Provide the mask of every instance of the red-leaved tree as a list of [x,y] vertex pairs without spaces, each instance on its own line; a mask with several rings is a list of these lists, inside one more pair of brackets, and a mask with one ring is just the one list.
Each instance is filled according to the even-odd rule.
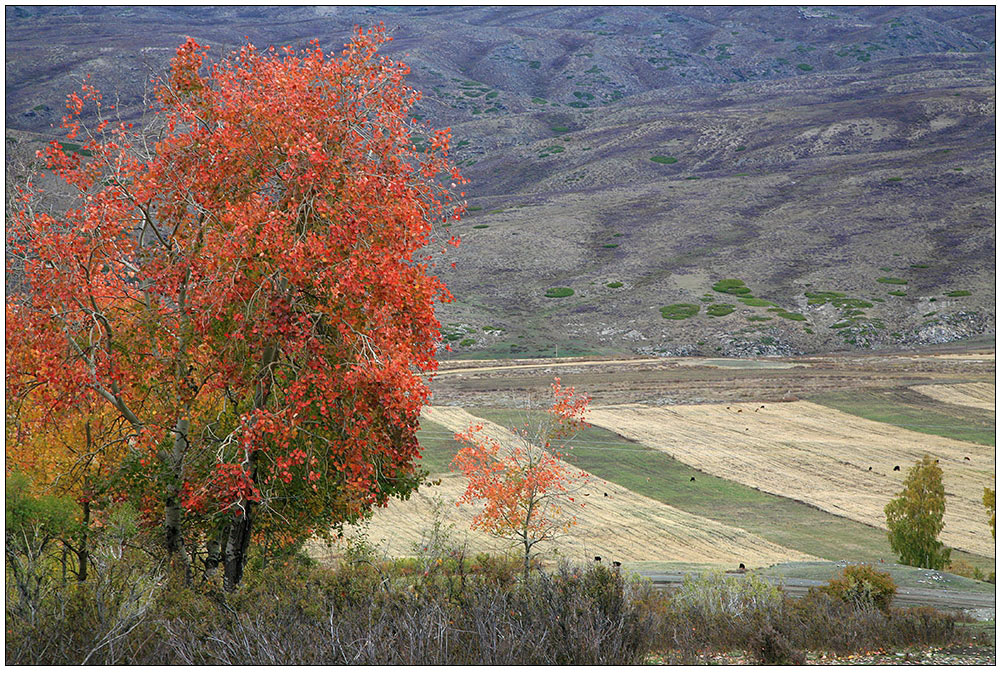
[[572,508],[584,505],[574,500],[573,493],[583,485],[586,473],[575,470],[562,459],[562,452],[569,449],[567,442],[580,428],[588,426],[584,420],[589,400],[588,396],[575,394],[574,388],[562,386],[558,377],[552,385],[553,403],[544,415],[528,415],[528,420],[520,427],[513,428],[511,441],[500,441],[484,431],[483,424],[472,425],[454,437],[463,444],[453,461],[453,466],[467,476],[469,482],[459,503],[482,503],[483,509],[474,518],[472,527],[522,546],[524,576],[528,578],[533,549],[540,542],[551,541],[577,523]]
[[[139,505],[150,525],[163,525],[166,549],[187,565],[198,555],[210,571],[222,563],[228,590],[240,581],[252,537],[281,547],[355,519],[394,496],[405,497],[419,484],[417,425],[428,390],[420,375],[435,370],[439,328],[433,305],[451,299],[426,251],[435,224],[461,215],[451,190],[464,181],[448,158],[449,130],[430,131],[426,147],[418,151],[409,137],[416,124],[407,114],[420,95],[403,84],[408,68],[376,53],[388,38],[382,27],[358,32],[340,55],[325,55],[318,47],[260,51],[250,45],[211,65],[207,48],[190,39],[178,49],[166,79],[156,87],[155,120],[141,130],[112,119],[115,111],[90,84],[69,97],[64,127],[83,151],[73,153],[54,141],[43,155],[49,167],[73,188],[73,205],[57,214],[37,210],[38,187],[25,188],[7,226],[8,270],[24,288],[6,299],[7,332],[9,399],[30,400],[34,414],[14,421],[50,426],[78,407],[98,401],[122,420],[122,438],[129,446],[116,486]],[[80,119],[86,105],[95,110],[97,123],[87,127]]]

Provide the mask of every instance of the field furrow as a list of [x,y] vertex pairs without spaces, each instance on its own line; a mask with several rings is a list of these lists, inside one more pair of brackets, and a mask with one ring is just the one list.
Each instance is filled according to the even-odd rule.
[[991,383],[966,383],[964,384],[940,384],[913,386],[911,389],[941,402],[979,408],[995,412],[995,385]]
[[[576,513],[577,523],[566,535],[546,548],[574,562],[590,561],[596,554],[608,561],[678,561],[734,567],[741,562],[751,568],[783,561],[813,559],[809,555],[777,545],[746,531],[677,509],[627,490],[586,473],[587,486],[578,493],[577,500],[585,504]],[[368,526],[368,539],[391,556],[412,555],[426,533],[430,532],[437,508],[445,527],[451,527],[455,541],[467,540],[473,550],[496,550],[504,546],[495,539],[468,529],[477,508],[470,505],[455,506],[465,487],[465,477],[452,473],[432,477],[442,481],[439,485],[422,489],[406,501],[392,501],[387,508],[377,511]],[[425,407],[422,416],[453,431],[460,431],[473,423],[483,423],[489,433],[503,443],[513,441],[513,434],[501,426],[473,416],[461,408]]]
[[939,539],[949,546],[993,558],[995,552],[981,500],[983,487],[994,485],[994,448],[918,433],[857,417],[807,402],[757,404],[713,404],[660,407],[629,405],[598,407],[590,411],[589,422],[656,449],[708,473],[781,496],[803,501],[829,512],[884,529],[884,506],[899,492],[908,469],[926,453],[940,460],[947,497],[944,529]]

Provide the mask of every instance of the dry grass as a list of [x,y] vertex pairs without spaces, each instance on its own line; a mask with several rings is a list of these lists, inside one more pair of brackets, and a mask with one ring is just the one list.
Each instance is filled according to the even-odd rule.
[[[575,562],[587,562],[597,554],[609,561],[681,561],[731,567],[743,562],[750,568],[783,561],[814,559],[809,555],[777,545],[743,530],[682,511],[588,475],[588,485],[578,493],[578,501],[586,503],[577,513],[577,525],[548,549],[557,549],[561,556]],[[446,525],[454,525],[453,536],[458,542],[466,538],[472,550],[497,550],[501,543],[483,534],[470,531],[468,526],[477,510],[473,506],[454,506],[465,486],[465,478],[454,473],[433,476],[442,480],[438,486],[423,488],[407,501],[394,501],[385,509],[377,511],[368,527],[368,539],[391,557],[412,555],[424,532],[431,528],[437,496],[445,503],[443,520]],[[486,429],[503,442],[512,441],[512,434],[501,426],[479,419],[460,408],[424,407],[423,416],[456,432],[465,429],[469,424],[483,422]]]
[[662,408],[634,404],[593,408],[588,421],[668,454],[703,471],[774,494],[806,502],[826,511],[881,528],[885,525],[883,507],[899,491],[908,468],[926,452],[940,460],[948,500],[941,540],[949,546],[990,557],[995,553],[981,502],[982,488],[994,482],[994,447],[935,437],[856,417],[808,402],[765,404],[710,404]]
[[926,385],[913,387],[914,390],[939,401],[947,403],[974,407],[995,412],[995,385],[991,383],[967,383],[965,384],[943,385]]

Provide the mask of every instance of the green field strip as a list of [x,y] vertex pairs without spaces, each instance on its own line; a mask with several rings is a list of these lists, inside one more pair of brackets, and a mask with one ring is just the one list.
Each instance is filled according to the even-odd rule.
[[891,390],[852,391],[824,393],[809,397],[808,401],[870,420],[885,423],[917,432],[989,446],[995,446],[995,419],[993,413],[972,407],[938,402],[913,390]]
[[[608,430],[593,426],[578,432],[569,443],[572,448],[564,457],[568,462],[602,479],[681,510],[748,531],[776,544],[825,559],[873,562],[897,560],[883,530],[828,513],[804,503],[770,494],[724,479],[703,473],[659,451],[625,439]],[[526,421],[526,410],[488,409],[468,409],[472,414],[508,427],[520,425]],[[987,571],[994,569],[994,560],[954,550],[952,558],[964,560]]]
[[419,462],[420,467],[427,470],[432,475],[446,473],[452,471],[450,464],[461,445],[454,438],[454,433],[444,426],[422,418],[417,436],[422,448],[422,456]]

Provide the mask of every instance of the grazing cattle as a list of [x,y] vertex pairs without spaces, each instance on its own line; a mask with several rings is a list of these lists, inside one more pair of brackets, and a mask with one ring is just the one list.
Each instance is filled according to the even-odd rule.
[[900,471],[900,466],[898,466],[896,465],[893,469],[893,471]]
[[690,482],[694,482],[695,481],[695,477],[693,476],[691,477],[690,478]]
[[872,471],[872,466],[868,468],[868,471]]
[[613,561],[612,564],[613,566],[618,568],[619,566],[620,568],[621,564],[619,561]]
[[610,497],[608,493],[606,492],[604,492],[604,497]]
[[760,409],[764,409],[766,408],[765,405],[761,405],[760,408]]
[[737,413],[741,413],[742,411],[742,409],[738,409],[737,412]]
[[970,461],[970,458],[966,456],[964,458],[965,461]]
[[594,559],[595,562],[601,562],[602,558],[601,556],[595,556]]

